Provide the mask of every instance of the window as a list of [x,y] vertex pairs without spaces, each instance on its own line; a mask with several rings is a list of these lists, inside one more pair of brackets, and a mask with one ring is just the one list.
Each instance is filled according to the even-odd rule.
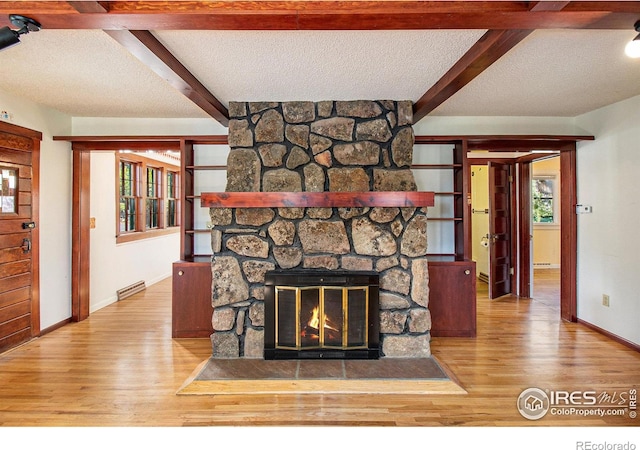
[[178,215],[179,195],[179,182],[178,173],[173,171],[167,171],[167,210],[166,227],[172,227],[179,225]]
[[118,223],[116,229],[116,243],[122,243],[169,233],[177,232],[180,205],[179,196],[179,166],[170,163],[158,158],[126,151],[121,151],[116,154],[118,171],[117,190]]
[[0,167],[0,213],[10,213],[14,214],[18,212],[17,207],[18,203],[17,199],[18,195],[17,183],[18,177],[18,173],[17,169]]
[[138,227],[137,214],[137,207],[139,199],[138,192],[139,165],[134,162],[121,160],[119,163],[119,232],[127,232],[136,231]]
[[532,199],[533,221],[534,224],[551,224],[556,223],[555,211],[556,207],[555,202],[555,176],[534,176],[532,180]]
[[146,173],[146,215],[146,229],[155,229],[160,227],[160,203],[162,196],[162,186],[161,182],[162,178],[162,171],[157,168],[147,166]]

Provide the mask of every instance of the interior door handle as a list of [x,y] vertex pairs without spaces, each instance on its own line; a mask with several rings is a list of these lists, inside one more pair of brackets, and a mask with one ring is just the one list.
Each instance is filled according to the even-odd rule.
[[31,243],[30,239],[26,238],[24,238],[22,242],[22,244],[21,248],[22,248],[24,253],[29,253],[31,250]]

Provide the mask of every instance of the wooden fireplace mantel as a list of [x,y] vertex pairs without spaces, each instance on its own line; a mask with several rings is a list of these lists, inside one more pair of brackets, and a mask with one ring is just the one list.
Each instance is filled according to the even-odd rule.
[[244,208],[291,207],[429,207],[434,205],[434,192],[416,191],[373,191],[369,192],[225,192],[201,193],[201,207]]

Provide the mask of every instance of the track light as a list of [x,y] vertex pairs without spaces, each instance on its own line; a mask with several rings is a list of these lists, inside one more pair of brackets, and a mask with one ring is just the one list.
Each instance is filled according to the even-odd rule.
[[[625,50],[626,55],[632,58],[640,58],[640,34],[638,34],[635,38],[626,45]],[[640,33],[640,24],[640,20],[634,24],[634,28],[636,32]]]
[[13,25],[19,28],[18,30],[13,30],[6,26],[1,28],[0,29],[0,50],[8,48],[19,43],[20,43],[20,36],[32,32],[40,31],[41,25],[33,19],[24,16],[12,14],[8,17]]

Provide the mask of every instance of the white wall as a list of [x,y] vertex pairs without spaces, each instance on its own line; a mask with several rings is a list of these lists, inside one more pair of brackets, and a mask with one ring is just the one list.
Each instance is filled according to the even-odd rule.
[[[640,240],[637,235],[640,222],[640,209],[638,176],[640,171],[640,96],[576,117],[577,123],[596,137],[595,141],[579,143],[577,155],[578,185],[578,203],[593,206],[593,213],[578,215],[578,317],[590,323],[613,333],[636,344],[640,344],[640,291],[638,287],[638,270],[640,266]],[[602,294],[610,295],[610,308],[602,305]]]
[[111,152],[94,152],[91,156],[91,181],[90,216],[95,219],[96,227],[90,230],[90,262],[91,266],[90,287],[90,313],[117,301],[117,290],[142,280],[149,286],[171,275],[172,263],[180,259],[180,236],[179,232],[161,236],[119,244],[116,243],[116,193],[114,183],[116,177],[115,154]]
[[53,141],[52,137],[56,135],[68,135],[71,131],[71,117],[48,108],[33,103],[0,90],[0,110],[11,113],[10,123],[43,133],[40,161],[40,221],[38,225],[40,233],[40,295],[41,329],[45,329],[66,319],[71,316],[71,209],[72,187],[72,158],[69,142]]

